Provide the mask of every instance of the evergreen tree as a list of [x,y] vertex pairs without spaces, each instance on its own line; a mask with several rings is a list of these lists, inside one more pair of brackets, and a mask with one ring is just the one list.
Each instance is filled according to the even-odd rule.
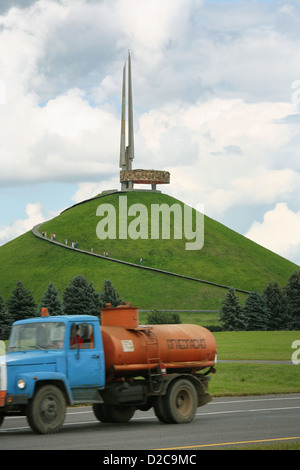
[[41,303],[40,308],[44,308],[44,307],[48,308],[49,314],[50,315],[59,315],[63,314],[63,305],[59,297],[59,294],[57,288],[52,284],[54,283],[50,282],[41,300]]
[[9,338],[9,336],[12,324],[14,321],[14,320],[7,311],[3,310],[5,311],[0,312],[0,340],[5,340]]
[[21,281],[18,281],[15,288],[12,292],[11,297],[7,301],[7,310],[9,317],[13,322],[19,320],[33,317],[37,315],[37,306],[33,296],[29,289],[26,289]]
[[0,339],[4,339],[1,337],[2,331],[3,329],[4,331],[5,314],[4,301],[0,293]]
[[0,293],[0,340],[4,340],[8,338],[10,329],[11,323],[9,320],[9,317],[5,309],[4,301]]
[[300,271],[295,271],[291,276],[286,287],[285,291],[288,298],[288,303],[290,318],[290,328],[288,329],[295,330],[300,330]]
[[233,288],[230,288],[227,293],[224,300],[223,299],[222,306],[220,315],[220,321],[224,330],[231,331],[238,331],[245,330],[247,327],[246,320],[244,314],[243,309],[239,302],[239,298],[237,297]]
[[287,296],[285,292],[279,286],[277,282],[270,282],[266,288],[263,292],[263,297],[265,304],[267,312],[267,329],[272,331],[279,330],[284,330],[289,329],[289,325],[288,302]]
[[267,330],[268,322],[268,317],[267,310],[263,296],[256,291],[249,294],[245,302],[244,308],[244,312],[247,320],[247,331]]
[[104,285],[104,290],[100,295],[100,305],[103,309],[106,305],[106,303],[110,303],[112,307],[115,307],[121,304],[122,300],[119,295],[116,291],[112,284],[110,280],[105,280]]
[[97,294],[94,288],[92,283],[89,284],[87,280],[83,276],[79,275],[72,279],[69,284],[65,289],[63,296],[63,305],[64,313],[68,315],[73,314],[78,314],[99,315],[99,294]]
[[5,310],[3,297],[2,297],[0,293],[0,314],[4,312],[4,310]]

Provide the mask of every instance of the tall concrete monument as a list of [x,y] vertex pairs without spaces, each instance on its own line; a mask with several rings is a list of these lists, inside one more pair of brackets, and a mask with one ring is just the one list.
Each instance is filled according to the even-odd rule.
[[168,184],[170,181],[170,173],[166,171],[152,170],[132,169],[132,162],[134,158],[134,139],[133,116],[132,86],[131,67],[131,59],[129,51],[128,54],[128,89],[127,93],[128,97],[128,141],[126,147],[126,62],[123,69],[122,102],[121,125],[120,154],[120,160],[119,165],[121,170],[120,174],[121,190],[133,190],[135,184],[151,184],[152,190],[156,190],[156,184]]

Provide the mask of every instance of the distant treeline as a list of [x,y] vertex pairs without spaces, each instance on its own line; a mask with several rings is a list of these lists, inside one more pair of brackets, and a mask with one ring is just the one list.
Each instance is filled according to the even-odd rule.
[[291,276],[286,286],[281,288],[277,282],[270,282],[261,294],[256,291],[250,293],[242,307],[233,287],[228,291],[222,304],[220,315],[220,321],[222,330],[229,331],[246,331],[261,330],[265,331],[284,330],[300,330],[300,271],[295,271]]
[[0,294],[0,339],[7,339],[13,322],[18,320],[35,317],[41,315],[41,308],[48,308],[49,315],[76,314],[100,315],[100,309],[105,307],[106,303],[111,303],[112,306],[116,306],[123,302],[110,280],[105,280],[103,288],[103,292],[97,293],[92,283],[89,283],[85,277],[79,275],[72,279],[63,292],[61,300],[57,289],[51,281],[48,286],[38,306],[30,290],[26,288],[21,281],[18,281],[6,303]]
[[[229,289],[223,301],[219,316],[219,325],[212,325],[211,330],[235,331],[272,330],[300,330],[300,271],[296,271],[291,275],[286,286],[280,287],[277,282],[270,282],[261,294],[257,291],[251,292],[242,306],[233,287]],[[22,282],[18,281],[9,298],[5,302],[0,293],[0,339],[7,339],[13,322],[19,320],[41,315],[41,308],[47,307],[50,315],[73,314],[86,314],[100,316],[100,309],[105,307],[106,303],[116,306],[122,304],[122,300],[109,279],[104,282],[103,292],[97,293],[92,283],[89,283],[85,277],[80,275],[73,278],[63,291],[62,300],[56,287],[50,282],[38,306],[30,290],[25,287]],[[182,323],[179,315],[171,315],[167,312],[153,311],[147,318],[147,324],[164,323]]]

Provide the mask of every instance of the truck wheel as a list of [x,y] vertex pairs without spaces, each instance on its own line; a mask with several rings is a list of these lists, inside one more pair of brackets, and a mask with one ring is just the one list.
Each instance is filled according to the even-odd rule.
[[196,390],[194,386],[189,380],[185,379],[180,379],[171,383],[165,397],[165,401],[166,405],[165,412],[168,418],[169,418],[168,422],[173,423],[187,423],[193,420],[197,409],[197,395]]
[[160,421],[164,423],[168,423],[170,422],[166,412],[166,397],[164,396],[159,396],[155,397],[153,408],[156,416],[159,420]]
[[135,412],[136,408],[132,406],[111,405],[93,404],[93,410],[95,415],[98,420],[105,423],[126,423],[131,419]]
[[63,394],[56,386],[50,385],[46,385],[39,389],[29,403],[27,410],[27,421],[33,431],[40,434],[50,434],[58,432],[61,428],[65,420],[66,404],[65,398]]
[[4,414],[0,412],[0,428],[4,420],[5,415]]
[[110,422],[106,411],[107,407],[105,405],[101,404],[93,404],[92,407],[95,417],[101,422],[103,423],[107,423]]

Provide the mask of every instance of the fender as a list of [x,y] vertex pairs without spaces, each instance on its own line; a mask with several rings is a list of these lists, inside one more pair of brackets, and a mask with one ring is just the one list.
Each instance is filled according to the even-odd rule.
[[[21,373],[16,375],[16,389],[17,387],[17,383],[19,379],[23,379],[25,382],[25,386],[21,393],[27,396],[28,400],[32,398],[34,394],[36,389],[43,384],[50,383],[59,387],[65,394],[68,405],[73,405],[73,398],[71,390],[67,379],[65,374],[57,372],[39,371],[38,374],[34,373]],[[18,389],[18,394],[20,394],[20,390]]]

